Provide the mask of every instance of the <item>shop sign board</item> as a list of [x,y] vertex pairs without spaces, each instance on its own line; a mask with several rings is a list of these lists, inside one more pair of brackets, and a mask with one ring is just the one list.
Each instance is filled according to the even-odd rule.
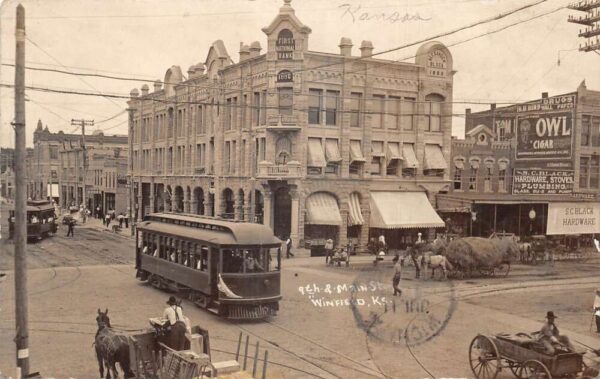
[[276,40],[275,47],[277,52],[277,56],[278,60],[293,60],[293,53],[295,49],[295,40],[292,32],[288,29],[282,29],[279,33]]
[[551,113],[519,116],[517,119],[517,133],[516,156],[516,160],[570,159],[572,152],[573,126],[573,121],[572,112],[563,112],[559,113]]
[[513,177],[512,194],[533,194],[554,195],[569,194],[573,193],[574,183],[574,172],[570,170],[548,170],[526,169],[515,169]]
[[546,234],[551,235],[591,234],[596,234],[600,233],[600,202],[572,202],[564,203],[560,202],[554,203],[550,202],[548,206],[548,210],[547,229]]

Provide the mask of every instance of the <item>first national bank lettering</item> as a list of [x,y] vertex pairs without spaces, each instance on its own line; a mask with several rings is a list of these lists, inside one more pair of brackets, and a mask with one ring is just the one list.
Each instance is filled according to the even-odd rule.
[[279,33],[276,40],[276,44],[277,58],[280,60],[292,60],[295,47],[295,42],[293,34],[289,29],[282,29]]

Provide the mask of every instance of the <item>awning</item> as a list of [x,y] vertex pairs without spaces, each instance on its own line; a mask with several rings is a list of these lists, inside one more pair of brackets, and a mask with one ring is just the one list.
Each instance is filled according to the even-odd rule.
[[339,151],[338,144],[337,140],[329,139],[326,140],[326,145],[325,154],[327,163],[338,163],[342,161],[342,158]]
[[407,168],[417,168],[418,166],[418,162],[412,144],[403,144],[402,150],[402,154],[404,161],[404,167]]
[[362,152],[361,145],[360,141],[355,140],[351,140],[350,143],[350,162],[366,162],[366,160],[363,155]]
[[364,220],[362,214],[360,206],[360,201],[359,194],[354,192],[350,194],[349,203],[348,226],[360,225],[364,225]]
[[600,231],[600,203],[563,203],[548,203],[547,229],[546,234],[551,235],[598,234]]
[[337,201],[331,194],[320,192],[321,193],[316,193],[309,196],[306,201],[306,209],[307,213],[306,215],[305,224],[320,225],[342,225],[342,220],[337,202]]
[[321,143],[320,139],[309,139],[308,144],[308,158],[307,167],[326,167],[327,163]]
[[397,143],[388,143],[387,146],[386,155],[386,159],[389,163],[393,161],[394,160],[402,160],[402,157],[399,151],[399,144]]
[[424,169],[432,169],[443,170],[448,168],[446,161],[439,145],[435,145],[427,144],[425,146],[425,150]]
[[381,142],[372,142],[371,147],[371,155],[374,157],[381,157],[385,155],[383,149],[383,143]]
[[371,213],[370,227],[376,228],[389,229],[426,228],[440,228],[445,227],[445,224],[433,208],[424,192],[371,192],[371,197],[370,201]]

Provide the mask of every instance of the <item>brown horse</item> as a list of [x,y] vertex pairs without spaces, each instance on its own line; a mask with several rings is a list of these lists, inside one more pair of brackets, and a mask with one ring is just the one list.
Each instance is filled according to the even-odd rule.
[[118,362],[124,373],[124,378],[131,378],[135,376],[130,368],[129,351],[129,344],[126,336],[117,334],[112,330],[109,317],[107,315],[108,309],[103,312],[98,308],[98,315],[96,318],[98,329],[95,338],[95,349],[99,367],[100,377],[104,378],[104,366],[106,366],[106,378],[111,379],[111,369],[115,378],[118,378],[118,372],[115,365]]

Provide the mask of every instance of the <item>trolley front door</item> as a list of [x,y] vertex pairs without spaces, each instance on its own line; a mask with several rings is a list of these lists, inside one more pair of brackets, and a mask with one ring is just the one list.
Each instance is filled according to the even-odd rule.
[[210,259],[210,265],[209,263],[210,271],[210,282],[211,294],[213,294],[213,299],[218,299],[218,286],[217,288],[218,281],[218,276],[221,271],[221,250],[217,248],[211,247],[210,254],[209,253]]

